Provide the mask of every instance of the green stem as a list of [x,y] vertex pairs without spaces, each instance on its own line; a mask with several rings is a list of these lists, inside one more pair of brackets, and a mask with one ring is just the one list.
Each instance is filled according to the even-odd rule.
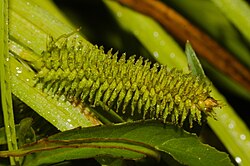
[[209,118],[208,117],[208,121],[209,125],[216,134],[220,139],[221,141],[228,150],[235,160],[239,165],[246,166],[250,164],[250,160],[249,156],[250,152],[250,133],[248,128],[246,125],[238,115],[234,112],[233,108],[229,105],[224,97],[214,88],[212,90],[212,96],[217,99],[224,105],[222,108],[218,108],[214,111],[216,111],[216,120]]
[[[8,0],[1,0],[0,7],[0,34],[1,38],[0,43],[0,66],[1,78],[0,76],[1,82],[1,93],[2,105],[4,121],[6,136],[8,148],[10,150],[16,150],[18,149],[17,144],[15,126],[13,109],[12,108],[12,102],[11,89],[9,75],[10,74],[9,67],[9,59],[8,38]],[[10,164],[12,165],[16,165],[16,163],[20,159],[11,157],[10,160]]]

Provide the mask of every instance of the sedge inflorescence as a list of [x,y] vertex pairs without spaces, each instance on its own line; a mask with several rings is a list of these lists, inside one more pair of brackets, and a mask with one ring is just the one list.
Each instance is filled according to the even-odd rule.
[[127,113],[129,110],[132,117],[136,113],[141,115],[142,119],[157,119],[170,122],[177,125],[182,126],[186,118],[192,128],[193,120],[201,124],[202,119],[202,115],[213,115],[213,107],[218,106],[217,101],[213,99],[210,95],[211,88],[206,81],[189,73],[185,73],[181,70],[174,68],[170,70],[165,65],[161,65],[157,63],[152,64],[150,61],[141,57],[137,58],[134,55],[127,58],[125,54],[118,58],[118,53],[113,54],[111,50],[105,53],[102,47],[99,47],[88,44],[83,44],[80,39],[75,38],[71,40],[65,39],[59,44],[52,42],[47,50],[43,52],[42,60],[43,64],[36,76],[38,82],[43,83],[43,87],[51,90],[54,94],[61,95],[86,103],[93,107],[100,106],[105,110],[113,110],[119,113]]

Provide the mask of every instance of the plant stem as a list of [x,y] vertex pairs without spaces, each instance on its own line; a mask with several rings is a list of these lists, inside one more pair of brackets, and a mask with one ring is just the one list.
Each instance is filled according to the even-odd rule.
[[[1,84],[1,91],[2,107],[4,120],[5,130],[7,141],[8,149],[11,150],[16,150],[18,149],[17,144],[15,127],[14,116],[12,105],[12,101],[11,90],[9,75],[10,75],[9,66],[9,59],[8,38],[8,0],[1,0],[0,7],[0,37],[1,35],[0,42],[0,64],[1,78],[0,76]],[[17,158],[10,157],[10,164],[15,166],[19,159]]]

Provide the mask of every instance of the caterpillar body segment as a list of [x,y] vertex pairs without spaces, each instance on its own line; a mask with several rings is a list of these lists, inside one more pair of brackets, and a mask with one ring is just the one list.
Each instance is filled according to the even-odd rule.
[[135,56],[132,56],[127,59],[125,53],[118,59],[118,53],[112,54],[112,49],[105,54],[102,47],[98,48],[97,46],[87,45],[83,45],[80,40],[74,39],[75,40],[63,42],[59,47],[55,44],[43,53],[43,67],[39,69],[36,77],[38,81],[44,84],[44,88],[52,90],[54,94],[63,95],[69,98],[73,98],[79,101],[88,103],[94,107],[99,106],[108,111],[111,109],[119,113],[125,113],[129,110],[132,117],[135,113],[140,114],[143,119],[159,119],[165,122],[169,121],[177,125],[182,126],[186,118],[192,127],[193,120],[201,124],[202,114],[207,115],[213,115],[213,108],[218,106],[217,101],[213,99],[210,95],[211,88],[206,81],[189,73],[185,73],[174,68],[170,70],[165,66],[157,63],[153,64],[148,60],[144,60],[141,56],[136,60]]

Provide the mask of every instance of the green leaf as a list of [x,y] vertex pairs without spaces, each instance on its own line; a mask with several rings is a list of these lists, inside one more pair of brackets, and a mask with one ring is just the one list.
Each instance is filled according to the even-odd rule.
[[[23,118],[20,123],[15,125],[15,129],[17,133],[17,137],[19,146],[24,144],[27,143],[27,139],[30,142],[32,142],[36,140],[34,131],[31,126],[32,120],[32,118]],[[1,127],[3,128],[0,128],[0,145],[8,144],[7,143],[5,131],[5,127]]]
[[246,1],[242,0],[229,0],[231,1],[225,0],[212,0],[225,15],[239,30],[246,38],[249,42],[250,40],[250,35],[249,31],[250,27],[250,16],[249,18],[250,9],[249,5]]
[[25,144],[26,143],[28,143],[36,141],[36,136],[34,131],[31,126],[32,124],[33,119],[31,118],[25,118],[21,120],[19,130],[17,131],[18,139],[18,145],[19,147]]
[[[160,24],[156,23],[153,19],[123,6],[116,2],[111,0],[105,0],[104,2],[112,13],[115,18],[121,27],[132,33],[142,44],[151,54],[154,59],[160,63],[166,65],[171,68],[175,67],[180,69],[187,70],[185,55],[182,50],[173,38],[168,34],[165,31]],[[176,60],[179,63],[175,63]]]
[[27,156],[24,162],[24,166],[31,165],[49,164],[71,159],[82,158],[90,158],[105,155],[111,156],[117,158],[134,159],[138,159],[149,156],[159,160],[160,154],[159,152],[163,152],[171,155],[175,159],[181,163],[186,165],[203,166],[208,165],[227,166],[232,164],[226,153],[218,152],[215,148],[202,144],[198,139],[198,137],[193,134],[188,133],[183,130],[173,126],[160,123],[156,121],[145,121],[147,122],[127,123],[118,125],[102,126],[92,127],[72,130],[63,132],[29,145],[16,151],[0,152],[0,156],[4,157],[9,156],[22,156],[30,153],[34,153]]
[[[13,109],[12,105],[12,101],[10,81],[9,74],[10,76],[9,65],[9,50],[8,46],[9,34],[8,30],[9,28],[8,23],[9,19],[8,10],[8,0],[1,0],[0,3],[0,56],[0,87],[1,105],[3,112],[4,122],[7,141],[8,149],[10,150],[14,150],[18,149],[17,146],[16,135],[14,117]],[[19,162],[19,158],[12,158],[11,156],[10,161],[11,165],[15,165]]]
[[91,122],[82,114],[79,107],[73,107],[69,102],[65,102],[63,98],[56,99],[51,97],[47,94],[42,92],[39,88],[34,87],[35,82],[34,81],[34,72],[29,69],[12,57],[10,57],[11,67],[10,65],[11,75],[11,81],[12,93],[27,104],[39,114],[48,121],[62,131],[70,129],[81,126],[90,126]]
[[191,71],[193,75],[198,76],[202,78],[206,78],[205,74],[201,65],[191,45],[189,42],[190,41],[187,41],[185,49],[185,54],[186,52],[188,62],[189,68]]

